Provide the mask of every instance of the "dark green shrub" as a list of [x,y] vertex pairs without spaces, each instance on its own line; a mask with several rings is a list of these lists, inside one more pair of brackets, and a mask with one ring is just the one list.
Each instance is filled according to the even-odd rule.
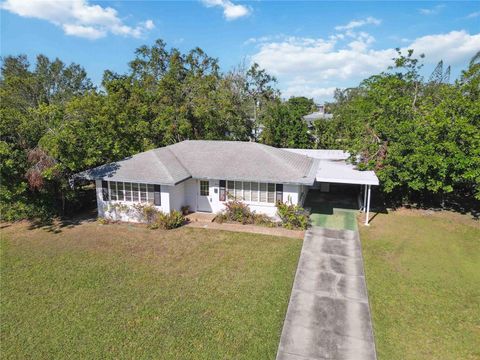
[[282,222],[282,226],[288,229],[300,229],[304,230],[308,228],[310,221],[309,215],[307,211],[298,205],[289,204],[285,203],[278,202],[276,206],[277,206],[277,213],[280,218]]

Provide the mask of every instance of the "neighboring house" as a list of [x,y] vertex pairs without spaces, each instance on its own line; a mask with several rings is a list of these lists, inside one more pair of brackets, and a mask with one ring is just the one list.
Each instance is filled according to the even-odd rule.
[[[133,211],[137,203],[152,204],[162,211],[180,210],[184,206],[189,206],[190,211],[217,212],[223,209],[226,201],[231,198],[241,199],[254,211],[276,217],[276,201],[302,205],[308,189],[317,184],[318,172],[326,153],[320,154],[323,150],[312,150],[318,153],[297,153],[299,149],[280,149],[252,142],[187,140],[179,143],[137,154],[120,161],[108,164],[80,173],[75,177],[96,181],[98,212],[99,216],[125,221],[139,221],[138,215]],[[372,173],[367,182],[362,180],[361,184],[378,185],[378,180],[372,172],[362,172],[352,169],[355,173]],[[133,210],[118,213],[112,205],[120,203]]]
[[318,111],[312,113],[304,116],[303,118],[307,124],[308,128],[311,129],[313,128],[314,124],[315,121],[321,119],[326,120],[330,120],[333,118],[333,114],[326,113],[325,110],[325,106],[323,105],[319,105],[318,107]]

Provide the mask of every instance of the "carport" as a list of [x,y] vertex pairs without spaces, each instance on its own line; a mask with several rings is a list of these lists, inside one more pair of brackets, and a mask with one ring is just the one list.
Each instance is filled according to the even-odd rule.
[[371,186],[379,186],[379,181],[374,171],[360,171],[353,165],[347,162],[349,154],[341,150],[298,149],[286,149],[289,151],[309,156],[318,160],[319,164],[316,176],[316,183],[313,188],[319,188],[321,192],[330,192],[330,184],[339,184],[360,186],[361,191],[360,198],[360,210],[365,213],[365,225],[369,225],[369,219],[371,196]]

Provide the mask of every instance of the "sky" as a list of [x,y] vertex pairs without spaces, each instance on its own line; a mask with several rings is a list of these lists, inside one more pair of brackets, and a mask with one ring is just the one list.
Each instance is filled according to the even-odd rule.
[[222,71],[227,71],[243,62],[247,64],[256,62],[277,78],[283,97],[306,96],[320,103],[331,100],[335,89],[357,86],[362,79],[387,69],[396,53],[395,48],[408,49],[413,48],[417,54],[425,53],[423,73],[428,77],[440,60],[452,67],[452,81],[466,67],[470,59],[480,48],[480,1],[466,2],[429,2],[294,1],[246,1],[226,0],[170,1],[12,0],[0,0],[0,56],[26,54],[33,64],[36,55],[41,54],[82,65],[94,83],[100,85],[104,69],[125,74],[136,49],[142,45],[152,45],[156,39],[163,39],[169,47],[175,47],[185,52],[199,46],[209,55],[218,58]]

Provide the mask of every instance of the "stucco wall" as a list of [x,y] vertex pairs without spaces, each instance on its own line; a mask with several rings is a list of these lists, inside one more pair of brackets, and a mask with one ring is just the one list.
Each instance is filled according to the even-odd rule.
[[[192,211],[197,211],[197,198],[199,191],[199,180],[195,179],[190,179],[174,186],[161,186],[161,206],[156,207],[159,211],[167,212],[174,210],[180,210],[182,206],[188,205]],[[108,218],[113,220],[137,222],[141,221],[133,207],[133,203],[118,201],[103,201],[102,192],[102,185],[101,181],[96,181],[96,187],[98,211],[98,216]],[[283,201],[294,204],[298,204],[303,205],[303,201],[306,195],[308,187],[304,186],[284,184],[283,189]],[[209,180],[209,196],[208,198],[212,214],[218,212],[224,209],[226,203],[219,201],[219,180]],[[252,210],[258,213],[262,213],[275,218],[277,217],[275,204],[270,203],[250,202],[246,202]],[[127,211],[120,211],[110,205],[116,203],[120,203],[128,206],[131,209]]]
[[[225,208],[225,203],[219,200],[219,180],[209,180],[209,201],[212,213],[219,212]],[[297,204],[302,191],[302,187],[298,185],[291,185],[285,184],[283,188],[283,198],[284,202],[290,202],[293,204]],[[272,217],[276,217],[276,212],[277,210],[275,204],[271,203],[250,202],[246,202],[252,210]],[[189,182],[186,186],[191,197],[195,200],[198,195],[198,189],[199,187],[198,180],[190,179]],[[196,205],[194,205],[190,208],[195,211]]]

